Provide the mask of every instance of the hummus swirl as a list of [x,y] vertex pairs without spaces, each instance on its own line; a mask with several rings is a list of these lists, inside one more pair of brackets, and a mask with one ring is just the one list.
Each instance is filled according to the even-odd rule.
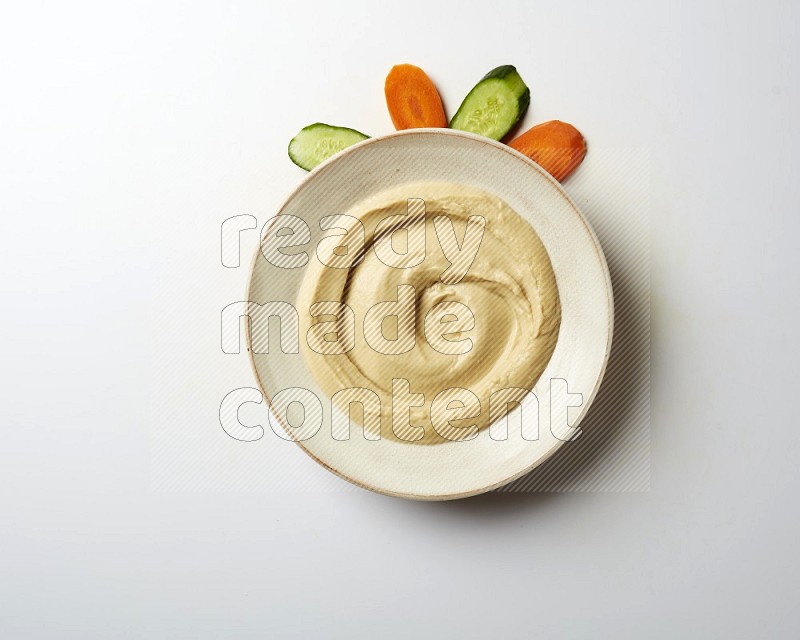
[[[335,229],[338,235],[326,236],[318,245],[316,258],[312,255],[297,298],[301,325],[301,351],[318,384],[347,417],[349,400],[342,403],[342,389],[361,388],[374,391],[380,400],[380,427],[352,403],[350,417],[365,427],[365,436],[386,438],[430,444],[470,438],[490,424],[490,396],[503,389],[530,390],[541,376],[554,350],[560,326],[560,308],[556,280],[547,252],[533,228],[501,199],[473,188],[448,183],[419,183],[396,188],[361,203],[345,215],[323,219],[322,229]],[[403,410],[411,429],[406,435],[393,428],[393,401],[399,393],[425,395]],[[407,307],[413,301],[413,317],[404,311],[381,320],[381,315],[394,309],[381,303],[402,301]],[[463,392],[438,395],[450,389],[468,390],[481,404],[465,402]],[[314,339],[314,324],[326,322],[327,337]],[[475,256],[470,264],[452,260],[458,250]],[[522,396],[509,391],[504,397],[511,403]],[[336,315],[343,302],[354,312]],[[325,340],[338,339],[326,353]],[[392,252],[397,261],[387,264],[387,252]],[[480,244],[470,247],[468,240],[478,238]]]

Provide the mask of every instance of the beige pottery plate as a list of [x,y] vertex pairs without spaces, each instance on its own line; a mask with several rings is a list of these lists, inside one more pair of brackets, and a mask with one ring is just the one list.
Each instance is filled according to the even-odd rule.
[[[450,182],[476,187],[501,198],[534,227],[549,254],[558,285],[562,318],[557,345],[550,361],[533,390],[539,409],[521,406],[522,420],[539,420],[538,439],[524,439],[519,429],[509,429],[506,440],[496,440],[484,429],[473,440],[432,445],[409,444],[386,438],[370,441],[356,424],[345,441],[336,440],[331,431],[331,401],[316,383],[301,354],[285,353],[274,347],[267,353],[250,353],[258,383],[273,411],[275,394],[292,386],[309,390],[322,401],[321,427],[309,430],[306,423],[320,417],[305,415],[306,422],[298,430],[297,421],[278,410],[273,430],[296,441],[315,461],[348,481],[383,494],[413,499],[440,500],[466,497],[491,490],[530,472],[575,437],[601,382],[609,356],[613,326],[613,301],[609,274],[604,255],[593,231],[559,183],[532,161],[501,143],[469,134],[445,129],[416,129],[370,139],[342,151],[310,172],[277,212],[302,218],[311,229],[309,256],[320,239],[328,234],[319,228],[320,217],[345,212],[373,194],[407,183]],[[254,258],[247,299],[256,303],[295,300],[306,268],[280,269],[270,264],[259,251]],[[566,380],[569,396],[552,387]]]

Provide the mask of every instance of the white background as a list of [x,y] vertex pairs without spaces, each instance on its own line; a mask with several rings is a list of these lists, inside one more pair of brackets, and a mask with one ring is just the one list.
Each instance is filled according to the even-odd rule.
[[[436,2],[384,3],[6,3],[0,16],[0,172],[3,257],[3,439],[0,448],[0,635],[7,638],[438,637],[793,638],[798,636],[798,433],[789,409],[797,393],[798,185],[798,5],[790,3]],[[296,486],[276,478],[276,489],[151,488],[153,425],[212,429],[182,412],[205,397],[179,373],[194,366],[198,346],[182,328],[193,311],[170,305],[173,293],[194,296],[213,317],[243,287],[243,272],[219,267],[219,223],[242,212],[266,219],[303,176],[284,154],[289,137],[318,119],[378,134],[391,131],[381,88],[388,68],[401,61],[428,69],[451,112],[475,80],[496,64],[515,63],[533,90],[527,124],[557,118],[576,123],[594,147],[649,149],[651,171],[653,362],[652,467],[649,493],[494,494],[448,504],[414,504],[359,491],[317,491],[320,483],[337,482],[307,459],[297,464],[309,480]],[[205,375],[251,383],[244,359]],[[175,404],[151,403],[156,385],[171,384]],[[164,347],[176,354],[174,371],[155,371]],[[205,286],[205,278],[225,279],[226,288]],[[191,464],[215,466],[220,460],[194,458]],[[234,470],[238,453],[224,449]]]

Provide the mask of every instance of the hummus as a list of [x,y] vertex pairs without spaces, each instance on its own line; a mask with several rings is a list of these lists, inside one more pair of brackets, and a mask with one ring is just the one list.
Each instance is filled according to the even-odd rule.
[[[297,300],[300,322],[301,350],[313,376],[341,414],[364,426],[364,435],[430,444],[471,438],[497,418],[489,400],[496,391],[511,389],[502,396],[511,405],[537,382],[555,349],[560,323],[560,308],[555,276],[545,248],[533,228],[501,199],[473,188],[448,183],[420,183],[393,189],[359,204],[345,215],[324,217],[319,225],[326,233],[311,257]],[[346,389],[367,389],[358,396]]]

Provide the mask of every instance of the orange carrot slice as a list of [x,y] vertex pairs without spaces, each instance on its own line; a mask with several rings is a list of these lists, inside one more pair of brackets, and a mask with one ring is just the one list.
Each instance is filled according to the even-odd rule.
[[448,126],[441,99],[433,83],[426,73],[419,67],[407,64],[393,66],[386,79],[385,84],[385,93],[388,109],[393,123],[397,130],[427,127],[443,128]]
[[586,154],[586,143],[580,132],[573,125],[555,120],[536,125],[510,142],[509,146],[524,154],[541,166],[557,180],[562,181],[572,173],[582,161]]

